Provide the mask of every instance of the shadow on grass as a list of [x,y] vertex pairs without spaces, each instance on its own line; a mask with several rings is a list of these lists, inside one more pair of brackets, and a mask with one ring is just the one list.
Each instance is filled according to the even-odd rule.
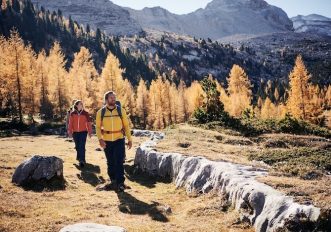
[[53,177],[52,179],[48,180],[43,180],[36,182],[32,182],[26,183],[21,186],[24,190],[29,191],[39,192],[48,191],[50,192],[55,191],[65,190],[67,183],[64,177]]
[[119,206],[118,207],[120,211],[120,212],[128,214],[141,215],[143,215],[148,214],[151,218],[153,220],[161,222],[169,222],[168,218],[164,215],[162,211],[157,208],[160,204],[157,202],[153,202],[149,204],[140,200],[139,200],[130,194],[126,192],[118,192],[117,195],[120,202]]
[[164,179],[154,177],[143,172],[138,169],[133,165],[124,164],[125,172],[126,172],[126,176],[130,181],[135,182],[139,184],[148,188],[154,188],[157,182],[167,183],[171,183],[171,182],[170,178],[162,178]]
[[86,163],[84,167],[80,167],[79,165],[75,164],[74,165],[77,169],[81,171],[81,173],[76,175],[78,176],[77,177],[87,183],[95,187],[100,184],[105,183],[105,179],[101,176],[96,175],[99,174],[100,174],[100,166],[87,163]]

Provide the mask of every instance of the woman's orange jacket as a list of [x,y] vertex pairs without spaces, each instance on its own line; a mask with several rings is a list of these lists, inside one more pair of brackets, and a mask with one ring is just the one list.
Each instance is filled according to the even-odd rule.
[[90,134],[92,134],[92,129],[91,120],[88,112],[84,110],[83,110],[79,112],[76,110],[75,110],[70,113],[68,128],[68,133],[71,134],[74,132],[81,132],[86,131]]

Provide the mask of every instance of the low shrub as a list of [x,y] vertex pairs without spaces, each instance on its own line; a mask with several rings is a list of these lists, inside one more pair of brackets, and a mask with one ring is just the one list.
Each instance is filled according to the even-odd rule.
[[297,149],[285,150],[270,150],[259,153],[252,153],[248,155],[249,160],[263,161],[265,163],[271,166],[275,172],[280,172],[287,175],[298,176],[305,179],[308,179],[312,176],[317,176],[322,172],[331,172],[331,150],[326,149],[304,148],[295,148]]
[[284,118],[278,121],[276,120],[262,120],[255,117],[249,117],[235,118],[230,116],[224,117],[220,120],[214,121],[208,121],[204,123],[194,120],[190,120],[196,125],[202,124],[206,124],[206,129],[221,129],[218,127],[222,127],[234,130],[240,132],[241,135],[251,137],[260,135],[266,133],[286,133],[302,135],[314,135],[323,137],[327,138],[331,138],[331,132],[326,128],[322,127],[300,120],[294,118],[287,114]]

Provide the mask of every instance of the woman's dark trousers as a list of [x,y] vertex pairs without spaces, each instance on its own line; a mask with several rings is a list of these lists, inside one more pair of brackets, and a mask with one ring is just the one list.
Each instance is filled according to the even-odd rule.
[[73,137],[75,144],[75,148],[77,152],[77,156],[76,159],[79,160],[80,163],[86,163],[85,156],[85,148],[87,136],[87,131],[83,131],[85,132],[75,132],[73,133]]

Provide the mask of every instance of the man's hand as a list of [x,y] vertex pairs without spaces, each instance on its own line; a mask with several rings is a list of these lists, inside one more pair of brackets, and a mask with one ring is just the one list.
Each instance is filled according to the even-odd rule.
[[128,141],[127,145],[128,149],[131,149],[132,147],[132,141]]
[[90,133],[88,135],[90,139],[92,136],[92,134]]
[[100,139],[99,142],[100,146],[104,149],[106,148],[106,144],[104,140],[102,139]]
[[68,137],[71,138],[72,138],[72,133],[68,132]]

